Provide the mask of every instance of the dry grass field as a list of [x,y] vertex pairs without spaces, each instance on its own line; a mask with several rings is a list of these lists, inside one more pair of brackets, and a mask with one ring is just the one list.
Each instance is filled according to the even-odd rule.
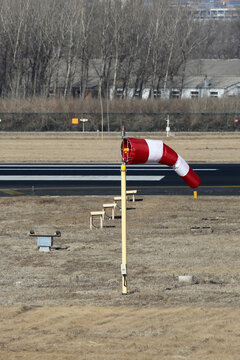
[[[34,196],[0,198],[0,359],[62,360],[89,359],[93,360],[144,359],[238,360],[240,351],[240,254],[239,197],[200,197],[196,200],[188,196],[137,197],[138,202],[128,202],[128,283],[129,295],[121,296],[121,211],[117,211],[115,220],[105,220],[103,229],[89,229],[89,211],[101,209],[103,202],[110,201],[112,197],[40,197]],[[59,135],[0,135],[1,162],[48,161],[119,161],[119,138],[110,137],[103,140],[89,136],[83,139],[79,134]],[[160,137],[188,161],[239,162],[240,135],[229,135]],[[52,251],[48,253],[38,253],[36,239],[29,236],[30,228],[43,233],[61,231],[63,237],[55,239]],[[191,275],[195,277],[192,284],[180,284],[178,275]]]
[[[82,161],[89,162],[120,162],[120,147],[121,139],[120,134],[104,134],[103,139],[101,134],[93,133],[86,134],[74,132],[75,133],[0,133],[0,162],[78,162]],[[209,134],[204,135],[200,134],[183,135],[173,134],[167,138],[165,134],[159,133],[143,134],[127,133],[128,136],[141,136],[141,137],[161,139],[176,151],[186,160],[190,162],[226,162],[239,161],[240,147],[240,133],[236,132],[231,134],[227,133]]]

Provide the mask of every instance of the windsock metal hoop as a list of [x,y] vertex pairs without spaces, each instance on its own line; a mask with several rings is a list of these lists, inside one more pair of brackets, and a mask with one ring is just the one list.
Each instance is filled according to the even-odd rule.
[[127,138],[123,138],[121,145],[121,154],[123,163],[127,164],[130,163],[131,163],[131,158],[130,154],[132,154],[132,148],[131,141]]
[[201,183],[201,179],[191,168],[181,156],[177,154],[174,150],[160,140],[155,140],[132,138],[124,138],[121,145],[121,151],[122,159],[125,163],[130,165],[133,164],[156,163],[161,163],[172,167],[180,177],[184,180],[186,184],[192,188],[198,187]]

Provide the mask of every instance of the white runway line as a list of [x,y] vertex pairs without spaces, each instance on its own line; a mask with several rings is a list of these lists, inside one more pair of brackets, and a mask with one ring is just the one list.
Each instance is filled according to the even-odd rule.
[[[82,175],[78,176],[67,176],[57,175],[53,176],[49,175],[28,175],[30,176],[22,175],[11,176],[9,175],[2,175],[4,176],[0,176],[0,181],[55,181],[121,181],[121,175],[113,176],[87,176]],[[159,181],[165,177],[163,176],[127,176],[127,181]]]

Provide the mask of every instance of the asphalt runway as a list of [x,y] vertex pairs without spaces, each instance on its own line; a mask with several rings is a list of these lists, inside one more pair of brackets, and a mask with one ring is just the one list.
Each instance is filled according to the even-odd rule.
[[[61,164],[14,164],[0,164],[0,196],[11,196],[32,195],[47,196],[88,195],[120,195],[121,183],[120,164],[113,164],[107,163],[103,164],[97,163]],[[193,192],[175,172],[172,168],[164,165],[156,164],[151,165],[131,165],[127,166],[127,189],[138,189],[138,194],[147,195],[191,195]],[[204,163],[200,164],[193,164],[189,164],[196,173],[200,176],[202,183],[197,190],[199,195],[240,195],[240,163],[234,164],[208,164]]]

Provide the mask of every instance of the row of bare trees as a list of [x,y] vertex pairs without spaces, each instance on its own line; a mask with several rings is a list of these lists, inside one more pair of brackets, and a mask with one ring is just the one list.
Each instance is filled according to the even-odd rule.
[[[96,75],[99,95],[108,96],[111,87],[113,96],[116,96],[119,81],[123,90],[123,96],[127,96],[130,86],[138,89],[140,97],[147,82],[152,89],[157,89],[162,82],[164,89],[176,74],[183,74],[187,60],[195,57],[238,57],[240,47],[238,22],[221,24],[213,21],[198,21],[192,17],[187,8],[180,5],[171,6],[170,0],[40,0],[0,0],[0,97],[22,97],[55,95],[60,88],[64,96],[68,95],[74,82],[78,79],[80,96],[85,98],[91,75],[89,70],[94,68]],[[222,34],[226,35],[224,40]]]

